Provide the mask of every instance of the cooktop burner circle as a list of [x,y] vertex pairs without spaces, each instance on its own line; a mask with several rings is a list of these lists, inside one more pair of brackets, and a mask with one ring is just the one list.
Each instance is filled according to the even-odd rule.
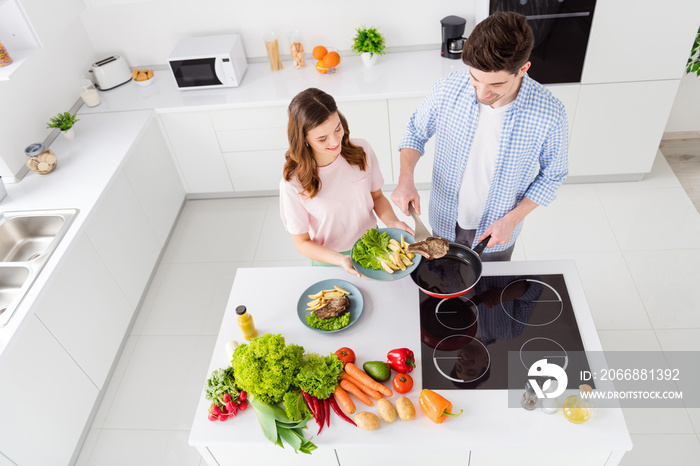
[[[445,338],[437,344],[433,351],[433,362],[438,372],[448,380],[459,383],[470,383],[478,380],[488,372],[491,361],[490,354],[486,346],[478,339],[468,335],[453,335]],[[457,349],[453,349],[456,343],[460,344]]]
[[[501,292],[501,306],[508,316],[515,321],[527,326],[543,326],[548,325],[557,320],[562,314],[564,307],[563,299],[557,290],[550,285],[542,281],[528,278],[516,280],[508,284]],[[527,314],[528,318],[526,321],[513,315],[512,311],[515,307],[506,305],[506,303],[521,296],[526,292],[528,292],[530,287],[536,287],[541,289],[538,298],[532,301],[534,305],[532,312]],[[525,282],[528,286],[528,291],[519,291],[518,289]]]
[[465,330],[475,325],[478,320],[478,306],[470,299],[462,299],[458,298],[447,298],[443,299],[436,305],[435,312],[436,319],[445,327],[452,330]]
[[550,363],[556,364],[566,371],[569,361],[569,357],[567,352],[561,344],[549,338],[543,337],[535,337],[524,342],[520,349],[520,360],[523,366],[529,370],[532,365],[537,361],[541,359],[546,359]]

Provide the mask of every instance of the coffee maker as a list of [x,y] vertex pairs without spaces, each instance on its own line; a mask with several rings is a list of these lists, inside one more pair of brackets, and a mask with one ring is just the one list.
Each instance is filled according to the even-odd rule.
[[461,58],[461,53],[466,39],[462,37],[465,30],[466,20],[463,18],[451,15],[441,19],[442,33],[442,39],[441,56],[452,59],[457,59]]

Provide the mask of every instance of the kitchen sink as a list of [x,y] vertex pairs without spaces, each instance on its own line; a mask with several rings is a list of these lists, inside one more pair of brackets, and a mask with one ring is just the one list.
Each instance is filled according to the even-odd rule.
[[0,327],[4,327],[65,235],[78,211],[77,209],[57,209],[55,210],[41,210],[6,212],[0,214]]

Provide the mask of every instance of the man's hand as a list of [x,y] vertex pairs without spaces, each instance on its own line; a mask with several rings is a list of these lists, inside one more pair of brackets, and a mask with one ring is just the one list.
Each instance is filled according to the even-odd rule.
[[421,211],[420,206],[420,198],[414,184],[408,182],[402,183],[400,180],[397,186],[391,195],[391,200],[400,210],[405,215],[409,215],[408,207],[410,202],[413,202],[416,212],[420,215]]
[[517,223],[513,223],[509,221],[507,216],[498,220],[489,226],[484,233],[475,241],[480,242],[490,235],[491,237],[486,247],[490,248],[498,244],[506,244],[510,241]]
[[405,215],[409,215],[408,208],[409,204],[413,202],[416,212],[420,215],[421,211],[420,204],[420,200],[415,185],[413,176],[417,162],[422,154],[416,150],[407,148],[402,148],[400,154],[400,172],[396,189],[392,193],[390,197],[392,201],[400,210]]
[[486,246],[489,248],[499,244],[507,244],[510,240],[513,234],[515,227],[531,212],[539,205],[525,196],[516,207],[503,217],[491,224],[481,236],[475,240],[479,242],[483,240],[491,234],[491,238]]

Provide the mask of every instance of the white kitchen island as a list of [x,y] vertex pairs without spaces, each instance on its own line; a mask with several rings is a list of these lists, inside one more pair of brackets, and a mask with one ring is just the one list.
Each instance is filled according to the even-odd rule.
[[[207,420],[208,401],[202,393],[188,442],[198,449],[209,465],[320,465],[363,466],[393,461],[408,465],[444,464],[477,466],[490,465],[616,465],[632,445],[621,410],[612,408],[596,410],[588,422],[578,425],[568,422],[560,411],[554,414],[508,407],[507,390],[436,390],[452,402],[455,410],[463,409],[464,413],[439,425],[430,421],[417,405],[421,386],[419,301],[419,290],[410,278],[392,282],[371,281],[350,276],[339,268],[323,267],[300,268],[260,268],[238,269],[208,372],[230,365],[230,358],[225,349],[226,342],[233,340],[244,341],[236,322],[235,307],[244,303],[254,318],[259,334],[272,333],[284,335],[286,342],[302,345],[307,352],[328,354],[346,345],[356,352],[359,364],[371,360],[383,360],[388,350],[400,347],[412,348],[418,360],[413,372],[414,388],[407,395],[416,408],[416,420],[382,423],[378,430],[371,432],[356,428],[332,414],[330,429],[326,428],[312,441],[319,447],[311,455],[295,454],[289,445],[283,450],[269,442],[262,434],[254,411],[250,409],[224,422]],[[326,334],[310,330],[300,322],[297,313],[297,301],[308,286],[330,277],[349,281],[359,288],[364,298],[364,310],[357,323],[344,331]],[[602,350],[574,263],[568,261],[484,263],[484,275],[564,274],[584,346],[589,352]],[[366,410],[376,413],[376,405],[370,408],[355,399],[358,411]],[[316,431],[311,420],[306,436],[311,437]],[[394,402],[399,395],[395,393],[390,401]]]

